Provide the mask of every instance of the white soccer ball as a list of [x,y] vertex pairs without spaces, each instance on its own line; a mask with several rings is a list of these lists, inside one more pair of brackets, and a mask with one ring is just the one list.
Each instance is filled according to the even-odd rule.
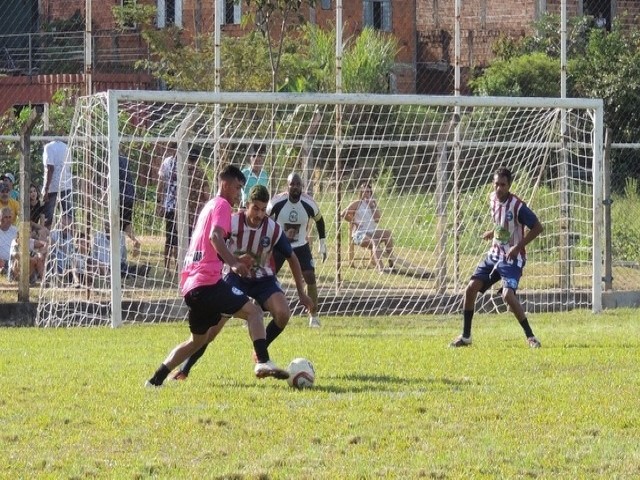
[[310,388],[313,386],[315,379],[315,370],[313,364],[308,360],[304,358],[294,358],[289,365],[287,369],[290,375],[288,379],[288,383],[292,388],[301,389]]

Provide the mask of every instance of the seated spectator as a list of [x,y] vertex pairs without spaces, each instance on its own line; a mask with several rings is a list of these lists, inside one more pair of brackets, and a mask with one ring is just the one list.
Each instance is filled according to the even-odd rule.
[[11,209],[13,219],[11,224],[15,224],[19,215],[20,211],[20,206],[19,202],[15,200],[10,197],[11,188],[8,183],[0,180],[0,208],[7,207]]
[[32,224],[40,225],[44,225],[44,204],[40,196],[40,190],[38,186],[32,183],[30,186],[29,196],[30,206],[30,220]]
[[53,274],[62,277],[63,283],[72,283],[72,262],[74,251],[74,244],[72,232],[71,218],[67,215],[62,215],[58,228],[51,230],[50,234],[51,246],[51,252],[48,260],[53,263],[52,268]]
[[15,188],[15,176],[11,173],[6,173],[1,176],[0,175],[0,180],[1,180],[8,184],[10,188],[10,198],[15,199],[13,200],[19,201],[19,193]]
[[[29,280],[31,284],[44,278],[45,254],[46,242],[37,239],[29,238]],[[14,240],[12,241],[9,271],[9,279],[15,281],[19,281],[20,277],[20,249],[19,230]]]
[[[96,232],[94,236],[91,251],[91,257],[95,264],[97,269],[97,273],[104,276],[109,275],[111,262],[110,229],[109,223],[105,221],[105,230]],[[123,232],[120,232],[120,256],[121,274],[125,275],[128,269],[126,243]]]
[[82,286],[91,287],[93,284],[93,277],[96,272],[95,265],[90,253],[90,244],[89,240],[84,233],[79,233],[75,240],[75,249],[72,262],[72,270],[74,285],[75,288],[81,288]]
[[18,229],[13,224],[13,210],[9,207],[2,207],[0,210],[0,273],[7,274],[8,272],[11,254],[11,246],[18,233]]
[[[378,223],[381,217],[381,213],[374,198],[370,184],[364,182],[360,187],[360,199],[354,201],[341,213],[341,217],[350,223],[351,229],[352,240],[354,244],[372,250],[375,262],[378,269],[381,273],[390,271],[394,267],[392,231],[385,229],[380,229]],[[387,269],[384,263],[385,258],[389,264]]]

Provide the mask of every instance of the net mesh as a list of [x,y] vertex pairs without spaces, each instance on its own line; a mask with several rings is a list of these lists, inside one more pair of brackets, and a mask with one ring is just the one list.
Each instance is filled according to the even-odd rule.
[[[592,282],[593,236],[593,111],[586,108],[537,107],[433,104],[423,97],[403,97],[402,103],[363,102],[362,97],[338,96],[330,102],[325,95],[302,103],[297,96],[275,95],[273,101],[238,101],[237,96],[194,96],[194,101],[120,101],[117,106],[117,131],[109,131],[108,94],[99,94],[78,100],[67,159],[74,173],[73,218],[56,215],[45,279],[40,290],[36,324],[50,326],[110,324],[119,309],[123,321],[166,321],[184,318],[186,311],[178,292],[180,258],[188,245],[189,227],[202,205],[216,190],[216,174],[225,164],[248,165],[251,146],[263,145],[271,195],[286,191],[288,174],[300,173],[306,190],[318,202],[327,226],[328,260],[322,264],[317,253],[317,232],[313,226],[308,234],[315,260],[321,314],[358,314],[457,313],[466,282],[490,246],[481,238],[484,231],[492,229],[488,204],[495,169],[506,166],[515,174],[511,190],[529,204],[546,228],[542,235],[527,247],[528,262],[518,291],[527,310],[589,308]],[[377,263],[372,251],[353,244],[349,225],[339,214],[359,196],[359,186],[369,184],[382,215],[378,227],[391,235],[392,245]],[[177,247],[167,249],[165,215],[159,202],[167,191],[167,182],[175,184]],[[109,233],[123,229],[120,208],[128,182],[135,190],[131,228],[112,239]],[[301,312],[291,275],[286,266],[278,275],[296,313]],[[479,308],[504,308],[493,290],[480,299]],[[159,172],[166,157],[175,158],[175,167],[163,181]],[[116,144],[120,159],[110,161],[110,141]],[[121,257],[120,267],[111,268],[111,256]]]

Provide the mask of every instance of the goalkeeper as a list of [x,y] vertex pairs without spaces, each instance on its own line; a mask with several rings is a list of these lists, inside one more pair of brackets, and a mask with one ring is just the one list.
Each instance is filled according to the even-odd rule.
[[[516,292],[526,261],[525,247],[543,231],[543,227],[536,216],[520,198],[510,192],[512,174],[507,168],[500,168],[494,173],[493,190],[489,197],[490,211],[494,225],[493,229],[484,233],[482,238],[493,241],[484,260],[479,263],[466,288],[463,309],[463,333],[450,344],[451,347],[462,347],[471,345],[471,328],[477,294],[485,291],[498,281],[502,279],[501,293],[504,301],[515,316],[524,332],[529,346],[533,348],[540,348],[541,344],[534,335],[523,308],[517,297]],[[525,226],[528,230],[525,234]]]
[[[314,304],[306,294],[300,264],[288,240],[279,224],[265,214],[270,196],[267,187],[256,184],[249,192],[245,209],[233,214],[231,224],[231,233],[227,244],[229,249],[249,270],[249,274],[243,278],[225,266],[224,281],[243,292],[258,303],[263,310],[270,312],[273,318],[266,328],[266,343],[268,347],[283,332],[291,316],[288,302],[273,270],[272,252],[278,252],[287,259],[295,281],[300,301],[309,310]],[[208,345],[208,342],[187,359],[173,377],[176,381],[186,379],[192,367],[204,353]],[[224,316],[211,334],[210,342],[215,338],[229,318]]]
[[[307,237],[310,230],[309,222],[312,218],[316,224],[319,240],[319,252],[324,263],[327,257],[325,224],[318,205],[310,195],[302,193],[302,180],[298,173],[292,173],[287,177],[288,191],[277,195],[272,199],[267,208],[267,214],[276,220],[284,229],[286,235],[290,242],[302,268],[302,273],[307,286],[307,292],[314,304],[310,312],[309,327],[320,327],[320,322],[318,316],[318,295],[313,257],[309,246]],[[277,252],[273,252],[276,265],[276,275],[283,265],[285,258]]]

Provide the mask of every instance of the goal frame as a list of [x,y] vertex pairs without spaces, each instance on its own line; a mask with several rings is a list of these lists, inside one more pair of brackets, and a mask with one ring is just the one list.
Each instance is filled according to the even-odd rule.
[[[127,102],[203,103],[217,106],[231,104],[297,104],[334,106],[338,112],[345,105],[401,106],[406,105],[464,108],[483,107],[554,108],[566,111],[576,108],[593,111],[592,160],[593,192],[592,207],[593,213],[592,280],[591,291],[592,311],[596,313],[602,310],[603,183],[602,178],[604,155],[604,112],[603,101],[599,99],[501,97],[469,97],[361,94],[270,93],[246,92],[223,93],[128,90],[109,90],[106,94],[108,117],[107,127],[110,171],[109,219],[113,231],[120,231],[118,183],[112,176],[117,176],[119,149],[122,142],[140,140],[135,138],[128,138],[119,131],[118,116],[120,103]],[[120,235],[111,235],[111,298],[112,310],[111,327],[117,327],[123,323],[122,310],[122,283],[118,274],[120,262]],[[335,291],[340,290],[341,247],[341,234],[339,213],[342,201],[342,193],[339,188],[336,194],[335,213],[336,252],[334,257],[337,271]],[[335,132],[333,139],[336,156],[339,160],[342,146],[340,115],[336,114]],[[183,259],[187,226],[183,223],[178,223],[179,249],[179,259]],[[178,139],[178,162],[184,161],[186,154],[183,139]],[[214,156],[214,165],[217,165],[217,154],[220,143],[226,140],[218,135],[213,146]],[[187,187],[178,180],[178,197],[184,197]],[[449,142],[454,150],[460,147],[460,140],[454,133],[453,142]],[[340,182],[339,171],[336,167],[336,182]],[[427,145],[424,141],[417,140],[416,145]],[[562,147],[563,136],[556,147]]]

